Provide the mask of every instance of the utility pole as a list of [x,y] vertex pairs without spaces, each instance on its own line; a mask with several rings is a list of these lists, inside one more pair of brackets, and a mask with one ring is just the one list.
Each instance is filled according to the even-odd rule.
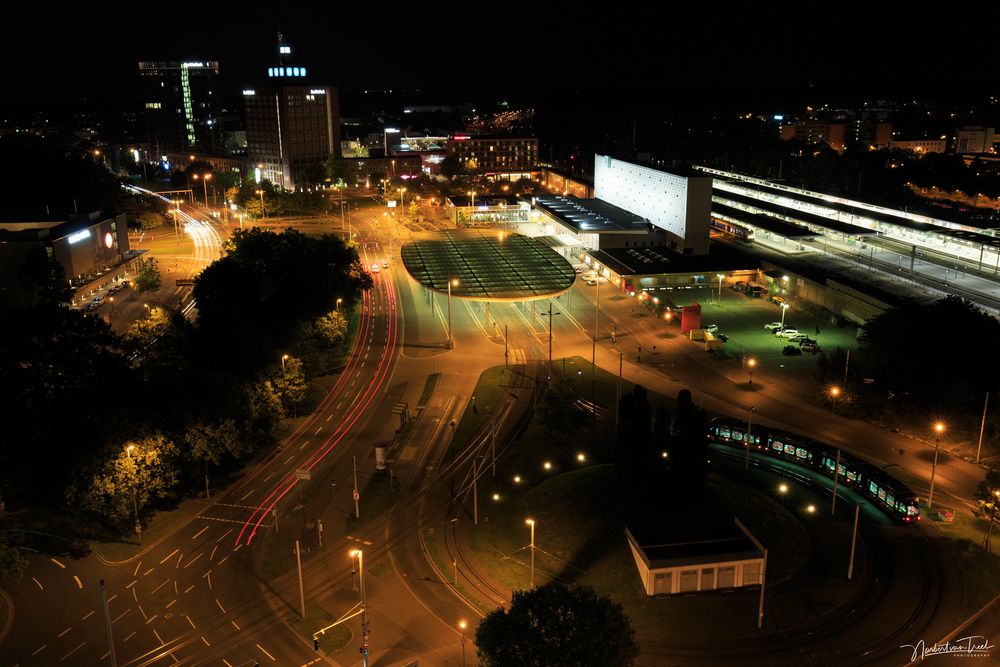
[[751,407],[749,411],[747,426],[746,443],[745,470],[749,470],[749,458],[751,439],[752,420],[755,408]]
[[976,463],[979,464],[980,458],[982,443],[989,398],[989,392],[987,391],[984,403],[984,407],[982,417],[977,449]]
[[849,565],[847,577],[850,581],[853,577],[854,559],[859,515],[860,505],[856,505],[855,510],[855,514],[852,534],[852,538]]
[[620,349],[619,354],[619,373],[616,391],[616,402],[615,421],[616,433],[619,425],[619,416],[621,393],[622,375],[623,357],[623,353]]
[[100,583],[101,595],[106,625],[108,647],[110,655],[111,667],[117,667],[117,660],[114,642],[106,589],[104,579],[100,579]]
[[301,611],[302,618],[306,619],[306,613],[304,595],[304,589],[301,563],[300,548],[300,543],[296,539],[295,544],[296,558],[297,562],[299,586]]
[[478,455],[473,455],[473,466],[472,470],[473,476],[473,490],[474,512],[474,525],[478,525],[478,494],[477,489],[478,467]]
[[841,450],[838,448],[836,459],[834,475],[833,494],[831,510],[831,515],[835,514],[839,473],[841,454]]
[[355,516],[357,520],[359,517],[359,498],[360,496],[358,488],[357,477],[356,454],[353,458],[353,478],[354,482],[353,497],[355,508]]

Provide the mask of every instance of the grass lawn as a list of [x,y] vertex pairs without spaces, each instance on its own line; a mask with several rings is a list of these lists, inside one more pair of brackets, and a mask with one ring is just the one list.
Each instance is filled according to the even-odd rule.
[[359,483],[360,496],[359,501],[359,517],[355,518],[353,511],[348,515],[345,525],[346,534],[350,534],[379,517],[392,506],[399,493],[398,483],[393,483],[390,491],[390,478],[388,470],[382,472],[377,471],[369,478],[366,484]]
[[500,367],[493,367],[485,371],[480,377],[471,399],[461,419],[457,425],[449,450],[449,455],[462,448],[466,443],[482,426],[491,416],[494,410],[506,391],[506,387],[511,381],[511,370]]
[[[289,625],[308,641],[312,643],[316,630],[327,626],[335,622],[339,618],[317,604],[307,603],[306,608],[307,619],[303,619],[297,614],[289,621]],[[349,643],[353,635],[352,631],[348,628],[346,622],[326,630],[323,634],[318,635],[320,642],[320,649],[325,653],[330,654],[340,649]]]
[[[941,535],[949,539],[955,554],[959,561],[964,587],[963,618],[977,611],[1000,592],[1000,527],[995,525],[990,552],[986,552],[981,546],[987,525],[986,521],[963,513],[956,512],[953,523],[932,522]],[[928,511],[924,508],[925,518]]]

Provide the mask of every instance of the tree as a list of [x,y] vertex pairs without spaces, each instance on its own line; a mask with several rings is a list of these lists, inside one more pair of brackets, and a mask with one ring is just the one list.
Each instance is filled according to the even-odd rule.
[[1000,518],[1000,470],[993,469],[988,472],[985,479],[979,483],[973,496],[977,505],[974,511],[975,516],[985,519],[987,523],[987,529],[984,535],[982,546],[987,551],[991,551],[991,545],[993,526]]
[[28,561],[24,557],[15,547],[9,545],[7,538],[6,533],[0,532],[0,584],[15,584],[20,582],[28,565]]
[[161,287],[162,281],[161,275],[155,258],[151,258],[142,262],[134,283],[134,292],[139,293],[157,290]]
[[314,323],[313,328],[318,338],[330,346],[337,346],[345,339],[347,331],[347,321],[341,313],[337,310],[333,310],[317,319]]
[[498,608],[483,618],[476,632],[477,652],[481,663],[487,667],[580,667],[629,667],[640,650],[630,623],[621,605],[587,587],[567,587],[556,582],[530,590],[514,592],[509,610]]
[[586,417],[576,406],[576,398],[574,388],[570,380],[565,377],[560,377],[548,387],[539,401],[535,410],[535,419],[542,427],[545,432],[551,434],[565,442],[582,427]]
[[172,492],[177,482],[176,460],[178,453],[175,445],[161,434],[156,434],[110,447],[69,489],[67,495],[69,501],[108,520],[111,524],[126,532],[133,524],[137,511],[141,522],[149,504],[154,500],[163,498]]
[[158,228],[166,222],[167,218],[163,214],[152,211],[145,211],[136,215],[134,218],[140,230],[147,231]]
[[215,423],[196,422],[188,427],[184,435],[184,441],[188,448],[187,452],[191,459],[219,465],[227,455],[237,460],[250,451],[250,448],[242,436],[233,419],[226,419]]
[[273,378],[272,383],[285,409],[294,415],[305,401],[308,387],[305,377],[301,360],[290,355],[283,362],[281,371]]
[[284,418],[285,414],[280,398],[271,381],[265,379],[245,386],[247,413],[245,427],[250,433],[255,434],[261,444],[265,443]]
[[651,491],[656,463],[652,445],[652,427],[651,410],[648,400],[648,392],[640,385],[635,385],[631,391],[623,394],[619,402],[618,439],[615,460],[616,473],[619,484],[625,491],[625,495],[633,505]]
[[707,452],[708,442],[705,436],[708,429],[708,421],[704,412],[694,404],[690,390],[684,389],[678,391],[676,415],[669,451],[670,466],[675,482],[672,487],[682,491],[681,495],[690,497],[692,488],[703,485],[707,472]]

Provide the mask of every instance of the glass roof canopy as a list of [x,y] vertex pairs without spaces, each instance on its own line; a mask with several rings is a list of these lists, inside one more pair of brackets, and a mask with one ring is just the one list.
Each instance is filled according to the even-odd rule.
[[457,279],[459,284],[452,286],[452,295],[473,300],[489,301],[542,299],[569,290],[575,279],[575,270],[569,262],[555,251],[530,237],[498,231],[476,230],[472,231],[446,231],[432,238],[413,240],[402,246],[401,253],[403,264],[409,274],[424,287],[447,294],[449,280]]

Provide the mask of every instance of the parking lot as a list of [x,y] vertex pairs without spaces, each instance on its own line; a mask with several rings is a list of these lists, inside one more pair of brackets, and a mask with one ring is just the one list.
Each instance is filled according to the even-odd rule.
[[[793,344],[764,330],[763,325],[781,320],[781,308],[763,298],[750,298],[741,293],[723,288],[721,303],[702,303],[702,327],[718,324],[719,332],[729,337],[723,348],[729,357],[738,360],[745,356],[757,358],[758,367],[765,367],[770,370],[787,369],[789,379],[811,380],[815,364],[814,353],[806,351],[800,356],[787,356],[782,353],[783,347]],[[789,307],[785,315],[785,327],[791,326],[816,341],[822,351],[831,351],[836,348],[857,350],[857,327],[851,325],[839,327],[832,325],[829,319],[816,316],[800,309],[794,299],[788,299]]]

